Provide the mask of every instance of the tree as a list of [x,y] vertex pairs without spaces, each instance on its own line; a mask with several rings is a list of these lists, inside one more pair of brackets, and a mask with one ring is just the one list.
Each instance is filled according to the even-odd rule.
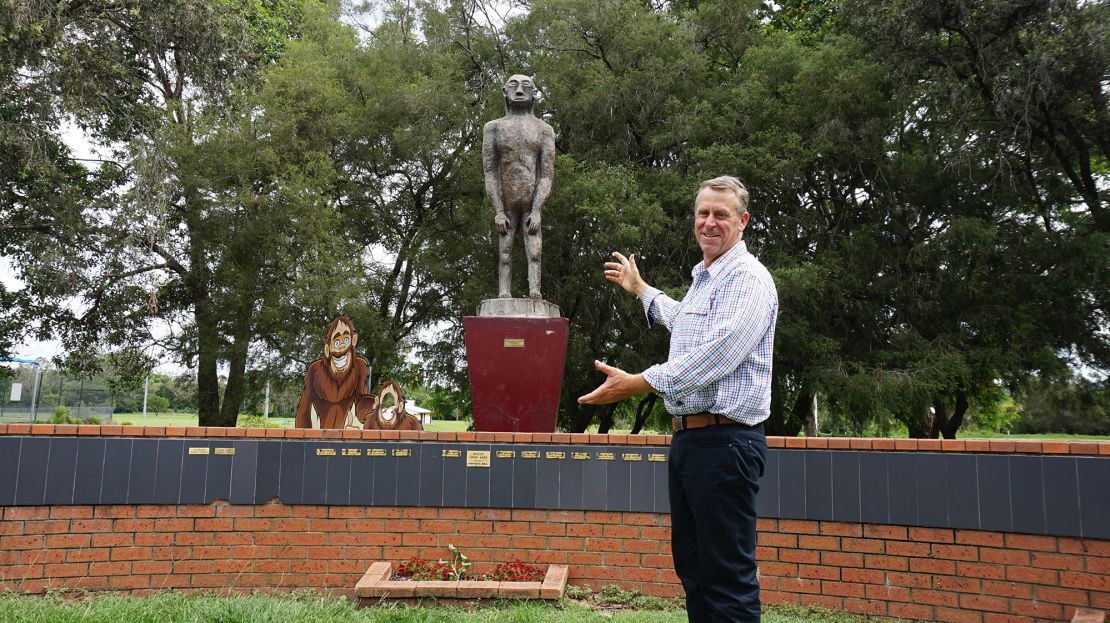
[[[113,188],[92,205],[68,202],[65,222],[33,209],[28,194],[14,196],[14,207],[27,215],[27,235],[11,248],[16,267],[35,300],[23,308],[28,317],[44,317],[43,331],[64,327],[71,367],[80,368],[95,348],[165,348],[196,368],[200,423],[233,425],[241,401],[246,353],[260,330],[256,313],[264,299],[286,296],[306,279],[290,267],[310,265],[330,211],[320,188],[330,182],[318,155],[326,134],[290,150],[289,121],[255,115],[259,69],[273,62],[297,33],[306,11],[327,14],[324,6],[280,0],[255,4],[182,2],[32,4],[19,10],[31,16],[18,22],[35,31],[44,23],[49,33],[35,38],[22,66],[36,71],[24,79],[40,92],[57,92],[51,112],[67,111],[97,142],[120,145],[110,168]],[[221,407],[217,371],[220,360],[230,363],[228,388]],[[160,322],[184,328],[184,334],[157,335],[152,326]],[[83,303],[77,312],[67,302],[76,295]],[[316,23],[334,23],[334,15]]]

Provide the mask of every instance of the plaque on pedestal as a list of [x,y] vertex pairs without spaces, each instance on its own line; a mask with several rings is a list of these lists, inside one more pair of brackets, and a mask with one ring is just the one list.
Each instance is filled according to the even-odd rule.
[[[551,432],[555,430],[568,334],[568,319],[558,317],[558,307],[546,302],[532,299],[489,299],[479,307],[479,316],[463,317],[464,334],[471,388],[475,430],[503,432]],[[515,310],[520,315],[485,315],[492,313],[507,313]]]

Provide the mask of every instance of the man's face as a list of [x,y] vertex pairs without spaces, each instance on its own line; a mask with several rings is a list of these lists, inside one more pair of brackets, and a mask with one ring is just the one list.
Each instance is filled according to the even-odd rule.
[[534,86],[530,77],[522,75],[513,75],[506,83],[504,87],[505,98],[514,103],[531,103],[534,97]]
[[342,375],[349,369],[352,357],[351,352],[356,343],[357,336],[353,334],[351,327],[340,321],[329,337],[328,348],[328,356],[333,370],[337,375]]
[[715,260],[733,247],[740,241],[743,230],[750,217],[749,213],[740,214],[735,194],[729,191],[705,187],[698,193],[695,203],[695,215],[694,230],[697,241],[703,252],[704,263],[707,267]]

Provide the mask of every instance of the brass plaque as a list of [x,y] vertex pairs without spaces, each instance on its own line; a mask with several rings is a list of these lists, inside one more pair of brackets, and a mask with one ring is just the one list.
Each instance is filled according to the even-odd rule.
[[639,453],[623,453],[621,458],[625,461],[640,461],[643,459],[643,455]]
[[216,455],[235,455],[236,451],[234,447],[218,447],[213,450]]
[[357,448],[343,448],[342,451],[342,456],[362,456],[362,450]]
[[521,455],[520,455],[522,459],[537,459],[541,456],[539,451],[521,451]]
[[408,457],[412,456],[411,449],[394,449],[392,452],[392,456],[397,457]]
[[597,456],[597,460],[610,461],[615,460],[615,455],[611,452],[599,452]]
[[525,344],[525,340],[522,338],[504,338],[504,348],[524,348]]
[[572,452],[572,459],[577,460],[589,460],[591,455],[587,452]]
[[462,455],[460,450],[446,449],[441,451],[441,458],[460,458]]
[[547,451],[545,454],[545,458],[550,459],[559,459],[557,460],[565,459],[566,453],[562,451]]
[[374,448],[368,450],[367,455],[377,457],[383,457],[387,455],[386,450],[381,448]]
[[333,448],[317,448],[316,451],[316,456],[336,456],[336,450]]
[[658,453],[649,453],[648,458],[649,462],[666,462],[666,455]]
[[500,459],[513,459],[516,455],[516,451],[510,450],[500,450],[496,452],[496,457]]
[[188,453],[191,455],[206,455],[210,454],[210,447],[190,447]]
[[487,451],[467,451],[466,456],[466,467],[473,467],[488,468],[490,465],[491,452]]

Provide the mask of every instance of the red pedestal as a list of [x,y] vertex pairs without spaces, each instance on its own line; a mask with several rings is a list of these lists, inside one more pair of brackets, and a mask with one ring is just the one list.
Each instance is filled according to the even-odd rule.
[[502,432],[551,432],[555,430],[568,335],[568,320],[563,318],[489,317],[467,316],[463,318],[464,335],[471,388],[475,430]]

